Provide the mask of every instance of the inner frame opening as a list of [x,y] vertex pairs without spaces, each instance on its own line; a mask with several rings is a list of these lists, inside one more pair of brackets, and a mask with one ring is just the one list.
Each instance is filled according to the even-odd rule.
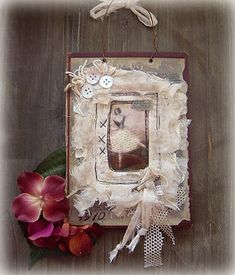
[[109,116],[108,143],[108,161],[110,169],[119,172],[134,172],[147,167],[149,162],[149,140],[148,128],[149,112],[146,107],[146,101],[142,100],[137,100],[135,101],[113,101],[111,104]]

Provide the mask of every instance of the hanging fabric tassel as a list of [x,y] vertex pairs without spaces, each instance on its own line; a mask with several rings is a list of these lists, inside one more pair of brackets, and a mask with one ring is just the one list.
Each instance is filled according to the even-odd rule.
[[133,239],[127,247],[131,253],[133,252],[140,239],[141,236],[145,236],[148,231],[151,221],[152,209],[155,207],[163,208],[159,201],[155,191],[155,184],[154,179],[155,181],[156,175],[149,169],[148,169],[140,184],[143,188],[138,192],[142,192],[142,200],[138,203],[137,208],[132,218],[123,238],[122,242],[118,244],[114,250],[110,252],[110,262],[112,262],[116,257],[118,253],[126,244],[135,230],[140,223],[141,228]]
[[126,244],[129,240],[132,235],[137,227],[140,221],[141,211],[142,213],[141,204],[139,203],[134,214],[133,215],[126,231],[123,238],[122,242],[118,244],[115,248],[115,249],[110,252],[109,257],[110,262],[112,262],[117,256],[118,252],[124,248]]
[[133,252],[140,239],[141,236],[145,236],[146,232],[147,234],[147,229],[141,228],[143,229],[140,229],[137,235],[133,238],[131,242],[127,247],[130,251],[131,252]]
[[163,180],[167,186],[168,182],[164,176],[154,173],[149,167],[138,186],[131,191],[136,192],[140,192],[142,198],[138,204],[133,216],[122,240],[110,254],[109,258],[111,263],[115,259],[119,251],[122,250],[133,234],[140,225],[140,228],[127,247],[129,252],[133,252],[140,240],[141,236],[145,236],[144,247],[144,251],[145,267],[154,267],[162,265],[161,253],[164,239],[162,232],[169,236],[175,245],[175,240],[171,226],[166,224],[166,220],[168,211],[165,205],[165,203],[175,211],[179,209],[177,205],[168,200],[164,195],[164,186],[160,183],[155,186],[156,179],[159,181]]
[[110,252],[109,257],[109,258],[111,264],[116,258],[119,250],[121,250],[123,248],[121,244],[118,244],[115,249]]

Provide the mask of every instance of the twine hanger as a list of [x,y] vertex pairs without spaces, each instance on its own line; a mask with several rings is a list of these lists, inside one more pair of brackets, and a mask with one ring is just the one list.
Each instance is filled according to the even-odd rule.
[[[120,9],[124,8],[129,9],[137,16],[138,20],[142,23],[147,27],[149,27],[153,28],[153,46],[154,50],[151,56],[150,57],[149,62],[153,62],[154,55],[157,51],[157,27],[158,22],[154,14],[150,12],[144,8],[140,5],[140,0],[100,0],[101,2],[92,9],[90,11],[90,15],[93,19],[98,20],[102,20],[100,21],[104,22],[104,19],[112,13],[115,12]],[[106,62],[105,54],[106,50],[105,42],[103,42],[103,51],[102,58],[103,62]],[[103,41],[105,41],[104,38]]]

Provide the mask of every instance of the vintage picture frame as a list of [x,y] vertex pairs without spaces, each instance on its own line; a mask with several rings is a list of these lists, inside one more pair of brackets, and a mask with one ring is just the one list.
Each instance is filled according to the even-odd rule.
[[[189,122],[186,116],[187,110],[187,75],[188,71],[187,56],[179,53],[171,54],[157,53],[154,57],[154,62],[149,62],[149,53],[137,54],[108,54],[108,62],[103,62],[98,54],[88,54],[70,53],[68,57],[68,68],[70,80],[67,88],[71,90],[67,94],[67,181],[68,193],[71,198],[71,206],[70,221],[75,224],[98,222],[102,225],[109,226],[125,226],[129,223],[135,203],[138,199],[138,194],[129,191],[137,187],[148,174],[162,175],[161,183],[158,189],[159,195],[164,200],[164,205],[169,208],[167,222],[172,225],[177,225],[183,222],[190,222],[188,155],[187,129]],[[130,204],[124,209],[119,209],[122,202]],[[129,198],[122,200],[129,193]],[[85,97],[79,95],[86,92]]]

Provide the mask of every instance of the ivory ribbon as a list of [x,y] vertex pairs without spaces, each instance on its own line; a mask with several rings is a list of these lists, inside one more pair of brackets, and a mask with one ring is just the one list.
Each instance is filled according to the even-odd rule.
[[[156,177],[149,168],[146,173],[141,182],[141,186],[146,185],[139,191],[142,192],[142,200],[138,204],[135,212],[131,219],[128,227],[125,233],[122,241],[118,244],[114,250],[110,252],[110,263],[117,257],[118,251],[122,250],[127,243],[130,239],[139,225],[141,226],[136,235],[131,241],[127,248],[129,248],[130,252],[133,252],[140,239],[141,236],[145,236],[150,226],[152,210],[155,206],[160,209],[164,206],[161,204],[155,191],[155,185],[154,180]],[[148,177],[152,174],[151,178]]]
[[118,10],[122,8],[130,9],[137,17],[139,21],[148,27],[152,27],[156,26],[158,22],[154,14],[150,12],[144,8],[139,4],[140,0],[99,0],[102,2],[90,10],[90,15],[93,19],[97,20],[99,19],[103,20],[105,17]]
[[[137,233],[131,241],[127,247],[131,253],[133,252],[141,237],[146,235],[150,227],[151,223],[152,210],[155,209],[163,210],[166,209],[166,202],[169,207],[176,211],[179,210],[178,206],[169,200],[164,196],[164,190],[162,195],[157,195],[155,184],[155,180],[157,177],[162,178],[165,182],[165,189],[168,185],[168,179],[163,175],[159,173],[154,172],[151,168],[148,167],[138,187],[133,189],[133,191],[135,190],[142,193],[142,198],[138,204],[136,210],[131,219],[122,241],[116,246],[114,250],[110,252],[110,256],[109,258],[111,263],[115,259],[119,251],[122,250],[127,243],[134,234],[136,229],[140,226],[140,228]],[[163,200],[158,197],[163,195]],[[171,233],[171,228],[167,230]]]
[[130,223],[124,235],[122,242],[118,244],[114,250],[110,252],[110,262],[112,262],[116,257],[119,251],[122,250],[129,240],[135,231],[138,225],[141,224],[141,227],[136,235],[131,241],[129,245],[127,247],[131,253],[132,252],[133,252],[140,239],[141,236],[145,236],[147,232],[150,225],[151,213],[156,201],[156,197],[153,193],[153,191],[147,188],[146,188],[142,191],[143,193],[143,199],[137,206],[137,208],[134,214],[131,219]]

